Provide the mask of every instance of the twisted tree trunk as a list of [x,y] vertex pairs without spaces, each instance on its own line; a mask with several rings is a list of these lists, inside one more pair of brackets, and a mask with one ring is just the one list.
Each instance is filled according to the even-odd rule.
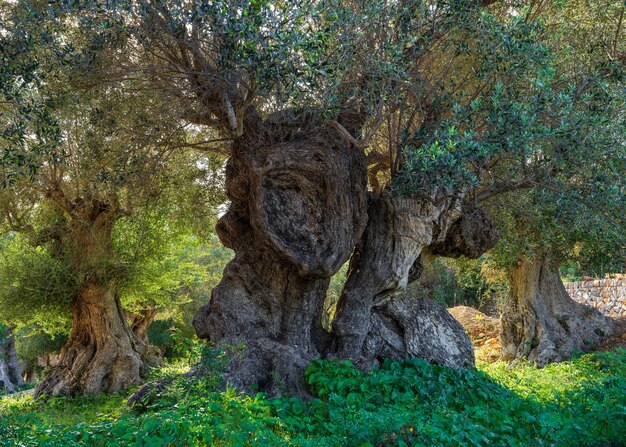
[[231,202],[228,212],[218,222],[217,231],[222,242],[236,252],[235,259],[229,263],[219,284],[213,291],[210,302],[199,310],[193,321],[198,336],[225,348],[243,345],[243,350],[233,357],[225,378],[236,387],[261,390],[276,394],[285,391],[296,394],[304,393],[302,381],[304,367],[311,360],[323,355],[328,337],[321,325],[324,301],[330,278],[349,257],[365,226],[367,201],[365,157],[360,150],[348,144],[331,128],[286,135],[270,134],[267,139],[237,140],[227,166],[226,189]]
[[[198,336],[224,348],[244,347],[233,355],[224,378],[238,388],[260,390],[275,394],[285,391],[294,394],[306,394],[302,381],[304,368],[310,360],[330,356],[352,360],[367,368],[383,356],[401,357],[416,356],[452,366],[468,366],[473,364],[472,348],[463,330],[443,308],[424,300],[389,300],[402,292],[408,282],[419,277],[421,250],[430,245],[448,255],[481,253],[495,243],[497,233],[486,215],[447,197],[445,191],[437,191],[431,200],[394,198],[389,191],[368,200],[365,156],[350,137],[354,130],[346,117],[328,125],[307,114],[279,113],[262,122],[257,119],[245,121],[253,127],[234,141],[226,171],[226,190],[231,202],[227,213],[219,220],[216,229],[222,242],[236,252],[235,258],[226,268],[220,284],[213,290],[210,302],[199,310],[193,321]],[[350,271],[332,334],[322,328],[323,305],[330,278],[350,257],[358,242],[358,248],[351,261]]]
[[3,336],[0,331],[0,390],[3,389],[10,393],[15,391],[19,387],[24,385],[21,367],[16,354],[14,337],[12,330],[8,329]]
[[52,396],[114,392],[140,382],[147,365],[154,364],[156,348],[152,349],[136,337],[128,325],[117,295],[117,277],[109,262],[113,259],[112,231],[114,224],[124,213],[115,203],[93,198],[78,197],[74,202],[68,200],[61,188],[55,187],[48,192],[49,199],[69,215],[69,219],[56,225],[48,238],[54,242],[52,254],[73,269],[81,286],[77,292],[72,310],[73,314],[72,331],[66,344],[61,350],[59,362],[47,374],[37,388],[35,394]]
[[[427,299],[392,299],[403,291],[409,281],[419,278],[421,251],[429,246],[450,256],[481,254],[497,241],[497,233],[485,212],[471,212],[457,200],[443,200],[438,206],[429,201],[397,198],[386,192],[370,199],[368,220],[364,158],[360,151],[330,133],[316,132],[314,136],[307,136],[273,145],[250,147],[235,146],[227,167],[227,192],[232,201],[229,210],[218,222],[217,231],[222,241],[236,252],[236,258],[226,267],[221,283],[213,290],[210,302],[199,310],[193,321],[198,336],[223,347],[244,346],[233,356],[224,378],[236,387],[278,393],[306,394],[302,380],[304,368],[310,360],[328,356],[352,360],[364,367],[369,367],[382,357],[421,357],[440,364],[458,367],[474,365],[472,347],[461,326],[440,306]],[[358,241],[358,247],[352,258],[349,274],[332,333],[325,332],[321,324],[324,299],[330,278],[348,258]]]
[[114,392],[140,382],[144,369],[143,357],[146,352],[147,347],[136,338],[127,324],[114,288],[111,284],[103,285],[93,283],[87,285],[80,291],[78,299],[74,305],[72,330],[68,341],[61,351],[59,363],[49,372],[36,389],[36,395],[46,395],[51,396],[85,394],[97,394],[101,392]]
[[502,317],[502,343],[503,357],[508,360],[526,358],[539,366],[568,359],[573,353],[589,351],[604,338],[613,334],[615,330],[615,321],[601,314],[598,310],[576,302],[569,297],[561,280],[557,266],[547,253],[532,259],[521,257],[514,265],[510,273],[510,301],[509,308]]
[[494,245],[499,235],[487,214],[455,200],[431,201],[393,197],[388,191],[370,201],[368,227],[351,261],[348,278],[338,305],[337,316],[333,324],[336,346],[335,357],[349,359],[367,368],[386,357],[396,358],[417,357],[451,367],[474,366],[473,348],[461,325],[441,306],[426,298],[410,297],[394,298],[402,293],[408,283],[417,279],[421,273],[421,255],[441,254],[448,256],[466,255],[476,257]]

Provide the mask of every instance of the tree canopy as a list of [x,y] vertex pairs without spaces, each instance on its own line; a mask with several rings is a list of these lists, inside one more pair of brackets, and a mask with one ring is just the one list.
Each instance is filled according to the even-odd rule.
[[[132,327],[197,279],[196,265],[187,265],[179,245],[194,245],[212,223],[221,242],[235,253],[209,300],[192,319],[197,335],[220,347],[243,345],[243,353],[233,354],[225,377],[237,388],[302,394],[303,367],[316,358],[338,358],[368,369],[386,358],[419,357],[451,367],[473,366],[472,346],[462,329],[444,309],[423,297],[399,297],[433,256],[478,258],[500,239],[503,264],[528,266],[516,276],[518,285],[530,281],[531,271],[545,271],[541,305],[572,316],[565,295],[557,307],[547,291],[563,289],[558,273],[532,258],[558,261],[584,250],[590,253],[623,249],[625,190],[624,2],[484,0],[275,0],[56,2],[21,0],[2,11],[1,133],[2,226],[12,232],[1,241],[7,247],[3,295],[16,313],[25,314],[27,297],[43,312],[55,313],[72,305],[72,333],[63,351],[61,365],[41,383],[38,394],[110,391],[138,382],[147,362],[144,336],[133,336],[121,306],[132,315]],[[347,261],[349,265],[333,322],[326,322],[324,303],[331,279]],[[569,329],[586,327],[595,340],[610,333],[596,328],[610,323],[568,316]],[[563,359],[575,349],[552,342],[542,360]],[[518,315],[525,342],[535,346],[527,318]],[[44,289],[34,290],[28,275],[35,273]],[[112,334],[127,343],[121,348],[109,342]]]

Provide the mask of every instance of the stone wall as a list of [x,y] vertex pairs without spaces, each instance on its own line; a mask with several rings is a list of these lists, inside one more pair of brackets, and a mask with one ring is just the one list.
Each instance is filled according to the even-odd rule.
[[615,278],[613,279],[603,279],[577,282],[565,283],[565,287],[568,293],[575,301],[597,308],[606,315],[613,317],[621,317],[626,318],[626,278]]

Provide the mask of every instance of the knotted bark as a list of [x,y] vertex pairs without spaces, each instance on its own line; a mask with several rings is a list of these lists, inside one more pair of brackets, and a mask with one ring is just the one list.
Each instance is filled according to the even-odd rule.
[[21,367],[16,354],[14,336],[11,330],[9,329],[3,335],[0,329],[0,391],[4,390],[9,393],[13,392],[19,387],[24,385]]
[[[443,308],[425,299],[392,300],[403,291],[409,281],[417,279],[421,272],[420,255],[425,247],[438,244],[434,249],[451,256],[462,254],[476,256],[496,243],[497,233],[487,215],[442,191],[435,191],[431,200],[394,197],[389,190],[368,199],[365,155],[344,133],[352,131],[338,124],[326,125],[305,114],[276,114],[235,140],[226,169],[226,190],[231,202],[227,213],[219,220],[216,229],[222,242],[237,254],[226,268],[222,280],[212,293],[210,302],[199,310],[193,321],[198,336],[226,349],[236,348],[224,378],[237,388],[260,390],[273,394],[285,392],[304,395],[303,370],[311,359],[327,357],[352,360],[367,368],[383,357],[422,357],[441,364],[460,367],[474,364],[471,346],[461,327]],[[331,334],[322,328],[323,305],[330,278],[352,256],[350,270]]]
[[558,267],[548,254],[543,253],[533,260],[522,256],[514,265],[510,273],[510,300],[509,309],[502,315],[502,345],[503,357],[509,360],[525,358],[539,366],[568,359],[576,352],[586,352],[599,344],[604,338],[613,334],[616,328],[616,322],[595,309],[576,302],[569,297],[559,275]]
[[156,364],[158,357],[156,348],[149,347],[134,335],[127,322],[117,295],[118,274],[110,263],[114,256],[112,233],[115,222],[127,212],[119,207],[117,199],[108,201],[86,195],[70,201],[59,185],[47,191],[48,198],[68,216],[67,220],[55,224],[38,243],[51,242],[51,254],[72,268],[80,285],[72,305],[73,319],[71,335],[61,351],[59,363],[50,370],[36,389],[36,395],[52,396],[114,392],[140,382],[147,366]]
[[369,366],[377,364],[385,358],[401,359],[406,358],[420,358],[434,364],[457,368],[474,366],[474,353],[472,344],[463,328],[448,312],[446,308],[428,298],[404,295],[392,299],[380,306],[374,307],[371,314],[368,333],[362,346],[360,363]]
[[[462,328],[442,307],[427,299],[413,297],[393,298],[402,293],[408,283],[418,278],[422,269],[420,258],[423,249],[432,246],[434,251],[455,257],[461,254],[476,256],[493,246],[499,236],[487,214],[455,199],[430,200],[395,197],[388,191],[367,200],[364,156],[359,150],[331,133],[317,132],[273,144],[236,143],[227,166],[226,186],[231,203],[228,211],[218,222],[217,231],[223,243],[237,252],[235,258],[226,268],[221,283],[213,290],[210,302],[199,310],[193,322],[198,335],[221,347],[238,347],[225,374],[226,380],[238,388],[261,390],[274,394],[285,391],[294,394],[305,394],[302,378],[304,369],[310,360],[327,356],[351,360],[363,367],[370,367],[383,357],[420,357],[439,364],[455,367],[472,366],[474,362],[471,344]],[[330,278],[350,256],[357,241],[358,245],[352,257],[348,276],[331,334],[321,327],[323,304]]]
[[487,214],[455,199],[437,200],[395,198],[387,191],[370,201],[368,227],[351,261],[347,281],[338,305],[337,316],[333,324],[336,347],[335,357],[350,360],[367,368],[385,357],[399,358],[418,357],[440,364],[453,367],[472,366],[474,361],[471,343],[460,325],[450,316],[444,308],[425,298],[410,297],[394,298],[402,293],[409,282],[417,279],[421,273],[421,251],[452,256],[467,255],[475,258],[494,245],[499,236]]
[[97,394],[101,392],[115,392],[139,383],[145,371],[145,362],[150,359],[151,353],[147,345],[143,344],[133,333],[126,322],[122,308],[112,286],[90,283],[82,289],[74,306],[72,331],[67,343],[62,349],[59,362],[46,376],[38,386],[35,394],[51,396],[85,394]]
[[331,127],[310,133],[301,132],[280,137],[270,134],[266,139],[236,141],[227,168],[226,187],[231,203],[228,211],[218,222],[217,231],[222,242],[236,252],[235,259],[229,263],[219,284],[213,291],[210,302],[199,310],[193,321],[198,336],[224,348],[243,346],[233,358],[224,378],[238,388],[263,390],[274,394],[284,391],[297,394],[303,393],[302,372],[308,362],[323,355],[326,337],[321,325],[323,304],[330,278],[347,260],[365,228],[367,203],[365,158],[361,151],[345,142]]

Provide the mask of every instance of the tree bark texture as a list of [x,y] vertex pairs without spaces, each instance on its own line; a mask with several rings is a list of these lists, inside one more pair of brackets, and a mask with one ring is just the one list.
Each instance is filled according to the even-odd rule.
[[[426,299],[393,299],[421,272],[420,257],[422,249],[436,243],[450,252],[474,255],[491,247],[498,236],[484,212],[473,226],[462,221],[466,208],[458,199],[422,200],[393,197],[389,191],[368,198],[365,159],[363,153],[330,128],[279,136],[269,133],[266,138],[236,140],[227,167],[226,187],[231,203],[227,212],[219,221],[216,229],[223,243],[237,254],[226,268],[222,280],[213,291],[210,302],[199,310],[193,321],[198,336],[224,348],[243,346],[232,358],[224,378],[235,387],[276,393],[307,394],[302,381],[304,368],[311,360],[328,356],[352,360],[365,368],[383,357],[403,358],[417,356],[445,365],[458,367],[474,365],[473,350],[461,326],[441,307]],[[355,247],[348,278],[332,333],[325,332],[321,323],[324,301],[330,278],[350,257]]]
[[407,199],[392,196],[388,191],[370,201],[368,227],[351,260],[347,281],[341,296],[333,326],[336,346],[334,356],[368,367],[383,358],[420,357],[436,363],[452,367],[474,366],[474,358],[471,343],[462,328],[447,312],[444,308],[425,298],[393,299],[403,292],[409,282],[417,279],[421,273],[421,256],[423,250],[430,255],[436,251],[448,256],[468,255],[475,258],[494,245],[499,235],[486,213],[470,208],[457,199],[441,200]]
[[303,394],[303,369],[309,361],[322,356],[327,336],[322,329],[321,320],[323,305],[330,278],[348,259],[366,224],[367,191],[365,158],[362,151],[345,142],[332,128],[280,136],[268,133],[266,138],[235,142],[227,166],[226,187],[231,203],[228,211],[219,221],[216,228],[221,241],[236,252],[235,258],[227,265],[220,283],[213,291],[210,302],[199,310],[193,321],[198,336],[223,347],[244,346],[243,350],[232,356],[232,362],[225,376],[226,380],[238,388],[250,388],[277,393],[283,391],[296,394]]
[[101,392],[113,392],[140,383],[145,368],[144,361],[148,355],[148,346],[142,343],[133,333],[126,322],[119,300],[112,285],[101,285],[93,283],[85,286],[80,292],[73,309],[73,322],[72,329],[68,342],[62,349],[58,364],[52,368],[36,389],[36,396],[46,395],[51,396],[85,394],[97,394]]
[[153,301],[137,313],[127,313],[128,318],[131,329],[134,334],[140,341],[146,345],[149,345],[148,331],[156,316],[157,312],[154,301]]
[[502,317],[502,343],[503,357],[509,360],[525,358],[539,366],[568,359],[576,352],[588,351],[598,344],[604,338],[613,334],[616,328],[615,321],[603,315],[596,309],[577,303],[569,297],[560,278],[558,268],[548,255],[544,254],[534,259],[520,257],[512,268],[510,275],[510,301],[509,308]]
[[4,337],[0,337],[0,391],[4,390],[9,393],[13,392],[19,387],[24,385],[22,374],[21,366],[18,360],[15,348],[14,335],[10,329],[5,332]]
[[70,201],[60,188],[52,188],[48,193],[48,198],[69,216],[68,220],[57,224],[46,238],[53,241],[52,253],[75,271],[79,287],[73,305],[73,320],[71,333],[66,345],[62,348],[58,364],[51,368],[37,388],[35,394],[52,396],[114,392],[140,382],[147,365],[156,363],[155,348],[150,347],[135,336],[128,324],[118,298],[116,285],[120,274],[111,261],[113,257],[112,232],[115,222],[123,215],[123,211],[112,201],[83,197]]
[[408,358],[420,358],[434,364],[457,368],[474,367],[474,351],[470,340],[460,324],[448,312],[445,307],[426,297],[414,297],[406,294],[389,300],[385,303],[372,309],[367,334],[360,352],[359,364],[366,367],[376,366],[385,358],[399,359]]

